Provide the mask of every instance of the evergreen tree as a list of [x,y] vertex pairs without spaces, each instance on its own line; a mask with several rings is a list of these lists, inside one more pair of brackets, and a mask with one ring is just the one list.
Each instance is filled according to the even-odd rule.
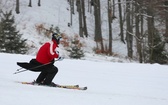
[[15,21],[14,20],[14,16],[12,15],[12,11],[4,13],[3,14],[3,15],[1,19],[0,26],[0,52],[13,53],[18,53],[16,54],[20,53],[22,54],[27,53],[25,52],[29,49],[26,48],[26,44],[25,42],[26,40],[21,39],[21,35],[23,35],[18,33],[20,32],[16,30],[16,25],[14,25]]
[[71,45],[69,50],[66,50],[70,52],[69,58],[70,56],[70,58],[81,59],[79,58],[84,57],[84,54],[82,48],[81,50],[82,45],[78,39],[76,38],[75,38],[71,41]]
[[160,32],[156,29],[154,30],[153,41],[153,46],[151,46],[152,53],[152,57],[150,58],[152,58],[151,62],[150,62],[149,58],[150,48],[148,47],[145,48],[145,54],[147,59],[147,63],[148,62],[153,63],[166,64],[167,63],[168,55],[165,50],[164,47],[165,49],[165,42],[163,41],[162,40],[160,36],[162,36],[158,33]]
[[167,58],[167,54],[163,52],[165,52],[165,48],[164,50],[165,46],[165,42],[162,41],[160,36],[162,36],[158,33],[160,32],[156,29],[155,28],[154,39],[153,44],[154,42],[153,50],[153,54],[152,58],[153,62],[159,63],[162,64],[166,63]]

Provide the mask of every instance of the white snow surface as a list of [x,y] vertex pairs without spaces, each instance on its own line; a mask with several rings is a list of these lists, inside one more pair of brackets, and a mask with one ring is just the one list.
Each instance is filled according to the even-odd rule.
[[[66,25],[70,22],[69,13],[69,5],[66,0],[49,0],[51,1],[43,0],[41,2],[41,7],[37,7],[37,0],[32,0],[33,7],[28,7],[29,0],[20,0],[20,14],[15,14],[15,0],[0,0],[5,2],[5,10],[10,10],[12,9],[15,16],[16,24],[19,31],[23,34],[23,38],[26,38],[29,45],[33,47],[28,52],[29,55],[12,54],[0,53],[0,63],[1,67],[0,74],[0,105],[168,105],[168,65],[150,64],[139,64],[127,59],[105,56],[97,55],[93,53],[93,49],[96,44],[93,40],[94,38],[94,15],[86,12],[87,19],[89,38],[85,38],[80,40],[87,46],[84,49],[85,53],[85,57],[81,60],[77,60],[67,59],[67,52],[66,53],[60,45],[60,54],[66,57],[63,61],[59,61],[55,62],[55,66],[59,67],[59,72],[55,77],[53,81],[58,84],[67,85],[79,84],[81,86],[87,86],[88,90],[84,91],[45,87],[41,86],[37,86],[25,85],[17,83],[17,81],[25,81],[30,82],[36,79],[40,72],[35,72],[27,71],[17,74],[12,74],[21,67],[16,65],[16,62],[29,62],[30,59],[35,58],[36,53],[41,45],[43,43],[50,40],[50,39],[38,34],[35,26],[41,24],[48,28],[52,25],[57,26],[61,29],[60,30],[70,36],[73,36],[74,34],[78,34],[78,15],[77,11],[73,17],[73,26],[69,27]],[[113,50],[114,54],[121,55],[125,57],[127,55],[126,44],[121,43],[119,36],[118,19],[116,19],[113,24]],[[102,19],[102,31],[104,40],[107,40],[108,34],[106,14],[107,12],[103,10]],[[101,0],[102,9],[106,11],[106,5],[104,5],[107,0]]]
[[1,66],[0,75],[0,104],[3,105],[168,105],[168,65],[150,64],[126,63],[119,63],[100,61],[80,60],[64,59],[63,61],[59,61],[55,62],[55,66],[59,67],[59,71],[52,82],[65,85],[70,84],[78,84],[81,86],[87,86],[88,90],[84,91],[78,90],[74,90],[55,88],[50,87],[38,86],[26,85],[17,83],[17,81],[32,81],[36,79],[39,73],[40,72],[35,72],[27,71],[17,74],[12,74],[20,67],[16,65],[16,62],[27,62],[35,56],[22,55],[18,54],[10,54],[0,53],[0,62]]

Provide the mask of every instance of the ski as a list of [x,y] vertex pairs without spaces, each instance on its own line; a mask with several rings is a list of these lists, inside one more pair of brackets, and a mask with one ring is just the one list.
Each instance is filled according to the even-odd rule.
[[79,85],[73,85],[75,86],[71,85],[56,85],[56,87],[63,88],[70,89],[83,90],[87,90],[87,87],[79,87]]
[[[47,87],[52,87],[61,88],[68,89],[81,90],[87,90],[87,87],[81,87],[78,85],[64,85],[56,84],[53,86],[49,86]],[[44,86],[48,86],[46,85],[41,85],[34,82],[18,82],[18,83],[30,85]]]

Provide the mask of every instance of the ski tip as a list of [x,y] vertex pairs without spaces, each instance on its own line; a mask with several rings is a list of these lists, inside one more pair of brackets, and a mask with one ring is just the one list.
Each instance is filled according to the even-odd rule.
[[84,87],[84,90],[87,90],[87,87]]
[[87,90],[89,88],[85,87],[80,88],[79,86],[79,90]]

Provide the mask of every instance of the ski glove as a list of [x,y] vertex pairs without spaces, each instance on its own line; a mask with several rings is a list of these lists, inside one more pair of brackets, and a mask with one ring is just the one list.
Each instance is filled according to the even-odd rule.
[[56,60],[61,61],[65,58],[64,57],[60,57]]
[[59,54],[59,51],[56,51],[56,54]]

